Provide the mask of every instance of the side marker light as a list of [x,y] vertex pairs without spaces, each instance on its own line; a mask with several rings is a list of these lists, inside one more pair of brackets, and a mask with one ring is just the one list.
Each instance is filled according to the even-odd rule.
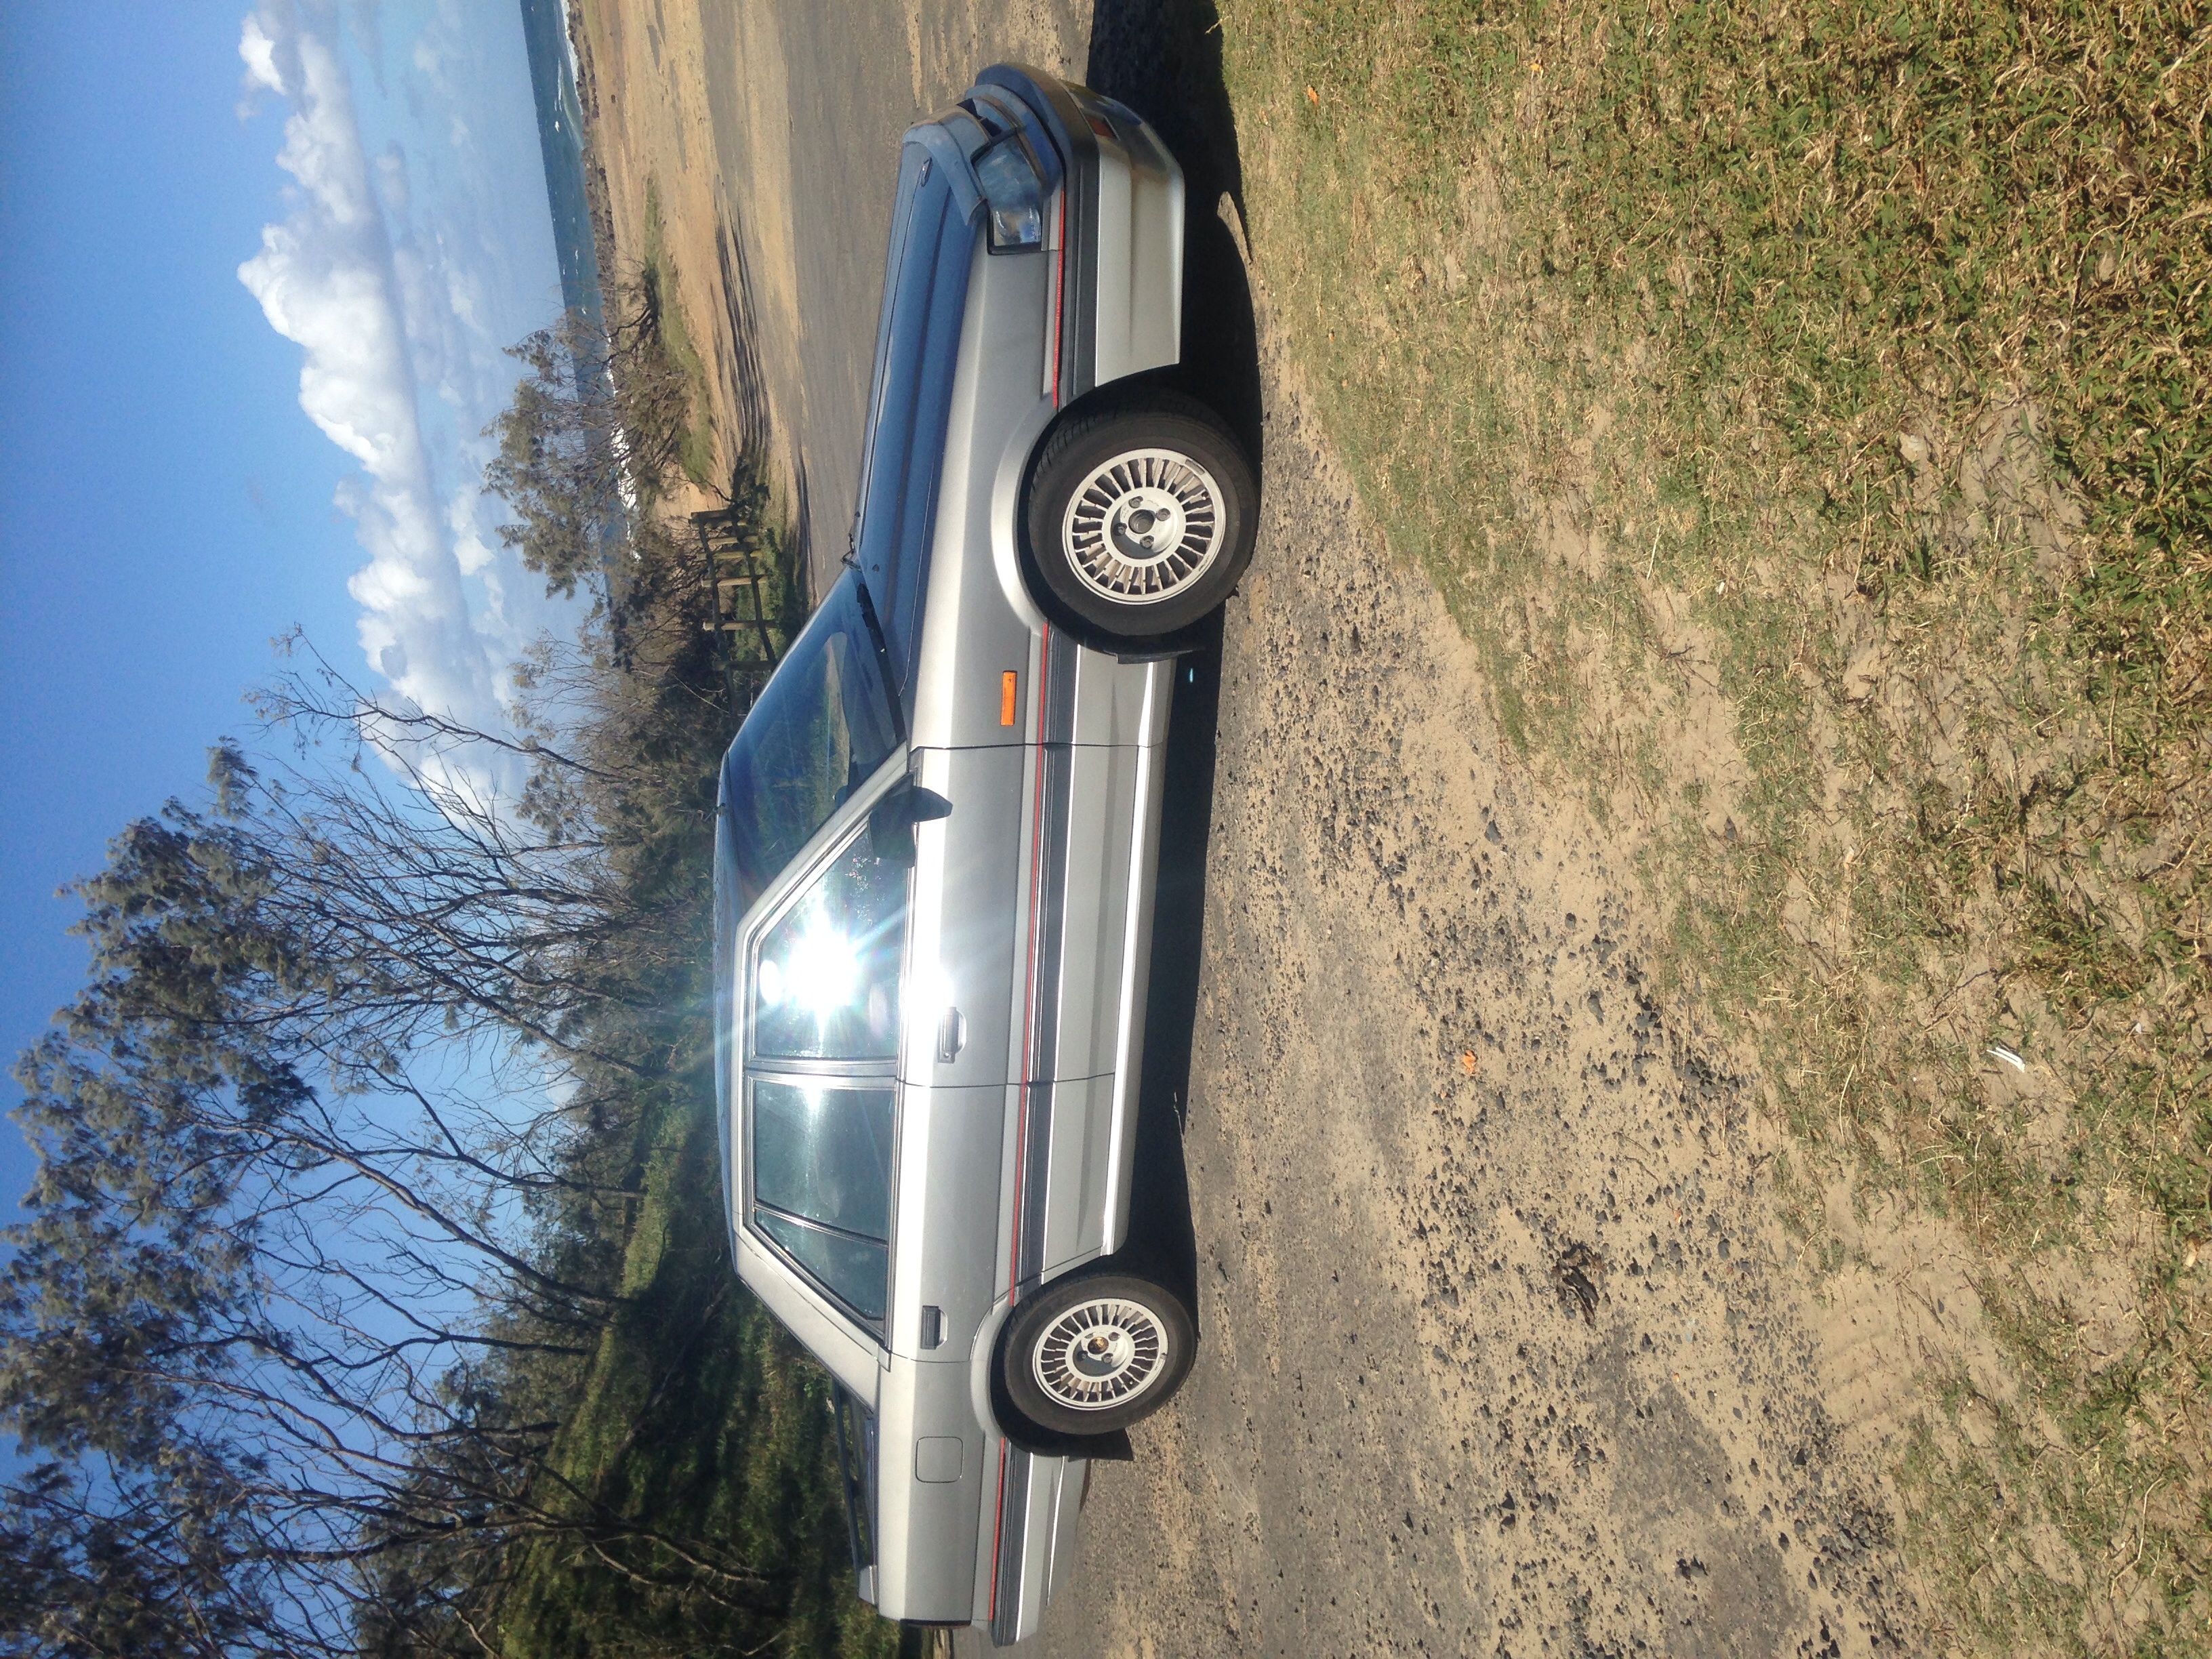
[[1000,722],[1002,726],[1010,727],[1016,724],[1018,677],[1016,671],[1006,671],[1002,674],[1000,713]]

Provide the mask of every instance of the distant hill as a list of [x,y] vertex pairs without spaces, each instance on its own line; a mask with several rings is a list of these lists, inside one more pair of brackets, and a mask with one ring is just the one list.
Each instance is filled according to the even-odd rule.
[[582,125],[563,0],[520,0],[565,308],[582,311],[596,322],[601,319],[599,275],[585,182]]

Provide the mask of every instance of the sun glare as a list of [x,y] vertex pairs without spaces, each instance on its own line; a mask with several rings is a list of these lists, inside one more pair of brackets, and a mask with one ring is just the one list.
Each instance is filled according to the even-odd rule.
[[853,1003],[861,986],[861,960],[854,943],[832,927],[811,928],[797,941],[785,963],[784,975],[791,994],[821,1021]]

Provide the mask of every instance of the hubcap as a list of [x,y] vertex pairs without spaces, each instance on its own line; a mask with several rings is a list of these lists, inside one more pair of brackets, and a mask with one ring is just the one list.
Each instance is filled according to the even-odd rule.
[[1060,1316],[1036,1342],[1031,1360],[1034,1377],[1048,1399],[1075,1410],[1095,1411],[1121,1404],[1146,1390],[1158,1376],[1166,1355],[1165,1333],[1152,1310],[1121,1298],[1103,1297],[1077,1304]]
[[1119,605],[1154,604],[1183,592],[1211,566],[1220,550],[1224,514],[1221,490],[1212,476],[1189,457],[1166,449],[1139,449],[1121,453],[1094,468],[1073,495],[1063,521],[1063,544],[1069,565],[1087,588]]

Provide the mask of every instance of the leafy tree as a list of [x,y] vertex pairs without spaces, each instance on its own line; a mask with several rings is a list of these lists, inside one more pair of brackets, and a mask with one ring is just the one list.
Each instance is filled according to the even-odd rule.
[[580,581],[593,586],[610,551],[649,515],[649,507],[679,462],[692,418],[690,387],[665,343],[659,284],[643,274],[609,292],[606,323],[577,309],[508,349],[530,372],[517,386],[511,404],[486,429],[500,447],[484,477],[487,488],[506,499],[515,518],[499,532],[527,568],[545,577],[550,592],[570,596]]
[[[386,799],[338,823],[307,814],[226,746],[215,753],[218,807],[205,815],[177,805],[118,836],[107,869],[83,883],[92,982],[16,1068],[40,1170],[0,1282],[0,1418],[40,1459],[9,1492],[1,1528],[16,1566],[15,1619],[56,1652],[285,1651],[339,1642],[361,1565],[411,1542],[551,1522],[527,1480],[556,1424],[523,1419],[468,1378],[527,1355],[554,1361],[583,1356],[622,1299],[599,1263],[533,1220],[628,1201],[575,1157],[550,1109],[526,1122],[486,1114],[407,1063],[406,1046],[424,1025],[520,1006],[504,966],[391,928],[392,896],[434,872],[459,880],[447,819],[418,810],[411,846],[398,840],[406,810]],[[374,903],[331,878],[382,850],[392,878]],[[512,858],[480,868],[471,895],[513,869]]]

